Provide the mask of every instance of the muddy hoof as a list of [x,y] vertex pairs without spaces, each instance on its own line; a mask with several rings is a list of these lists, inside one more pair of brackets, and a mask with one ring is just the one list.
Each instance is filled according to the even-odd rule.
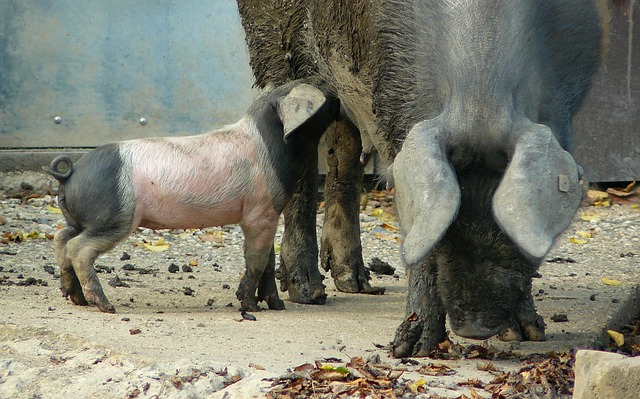
[[422,334],[422,325],[416,321],[404,320],[396,331],[396,335],[392,344],[392,356],[398,358],[410,357],[414,355],[414,349]]
[[327,296],[325,290],[325,286],[321,284],[317,287],[310,289],[305,288],[307,287],[301,287],[301,288],[291,285],[287,289],[289,293],[289,300],[295,303],[306,304],[325,305]]
[[264,300],[268,303],[267,304],[269,309],[276,310],[283,310],[285,309],[285,305],[283,300],[282,300],[277,296],[270,296]]
[[102,306],[98,305],[99,310],[104,313],[116,313],[115,307],[111,304],[110,303]]
[[84,306],[88,306],[89,304],[88,302],[82,293],[79,294],[75,293],[72,293],[68,294],[64,294],[64,296],[70,299],[75,305]]

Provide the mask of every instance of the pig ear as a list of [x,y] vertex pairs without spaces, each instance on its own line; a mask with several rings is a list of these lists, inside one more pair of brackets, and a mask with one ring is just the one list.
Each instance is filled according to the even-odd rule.
[[503,230],[525,254],[536,259],[544,257],[552,245],[557,235],[567,228],[575,214],[581,198],[581,189],[579,185],[579,169],[572,156],[561,147],[550,129],[542,125],[530,124],[516,141],[511,161],[493,198],[493,212],[497,222]]
[[440,240],[454,220],[460,205],[460,189],[455,174],[443,149],[441,130],[431,125],[431,121],[425,121],[414,126],[405,139],[402,149],[396,157],[393,166],[393,175],[396,191],[395,199],[405,236],[402,248],[402,255],[406,265],[413,265],[427,255]]
[[327,100],[322,91],[315,87],[308,84],[300,84],[295,87],[284,97],[279,99],[277,105],[277,113],[284,126],[284,139],[287,140],[291,133],[303,124],[319,110],[325,104]]

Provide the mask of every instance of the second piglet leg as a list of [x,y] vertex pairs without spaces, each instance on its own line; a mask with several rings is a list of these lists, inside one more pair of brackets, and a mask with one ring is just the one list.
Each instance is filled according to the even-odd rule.
[[[277,290],[271,290],[268,284],[262,283],[263,276],[266,270],[267,276],[264,277],[270,279],[269,275],[275,276],[275,255],[273,246],[279,214],[274,210],[269,210],[248,218],[241,225],[245,237],[244,248],[244,253],[246,266],[244,275],[240,281],[236,296],[241,302],[242,310],[254,311],[258,310],[256,292],[260,284],[262,294],[268,294],[267,303],[271,309],[284,309],[284,304],[277,295]],[[269,269],[269,263],[273,255],[273,262]]]
[[276,281],[275,272],[275,250],[272,245],[267,265],[260,279],[258,290],[258,301],[263,301],[267,302],[269,309],[278,310],[283,310],[285,307],[284,303],[279,297]]
[[94,268],[94,263],[99,255],[111,249],[120,241],[122,237],[110,235],[104,232],[100,234],[92,234],[86,230],[75,237],[69,240],[67,244],[67,255],[70,260],[76,275],[79,281],[86,300],[89,304],[95,304],[101,312],[111,313],[115,313],[115,308],[109,301],[104,293],[101,285]]

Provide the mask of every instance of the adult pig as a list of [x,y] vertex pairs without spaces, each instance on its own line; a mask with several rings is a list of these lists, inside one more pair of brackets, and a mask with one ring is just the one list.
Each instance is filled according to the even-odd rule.
[[[539,1],[521,0],[460,0],[454,1],[334,0],[295,2],[280,0],[238,0],[258,85],[317,75],[334,89],[353,128],[343,122],[339,137],[353,137],[355,127],[362,135],[365,154],[373,146],[392,167],[397,193],[397,206],[405,238],[401,253],[409,273],[408,316],[398,329],[393,346],[395,356],[427,355],[445,336],[445,318],[448,313],[452,330],[462,336],[481,339],[498,334],[504,339],[544,340],[544,321],[537,315],[531,293],[531,278],[558,234],[567,227],[580,201],[579,169],[569,152],[572,140],[571,120],[587,93],[603,52],[608,16],[604,0]],[[359,242],[345,226],[357,222],[347,196],[341,196],[334,206],[343,212],[329,228],[349,231],[328,244],[346,250],[329,253],[332,267],[357,253]],[[337,140],[331,151],[345,157],[338,159],[337,181],[326,187],[326,196],[354,185],[352,176],[340,173],[340,163],[347,169],[361,147]]]
[[47,171],[60,182],[59,204],[68,225],[56,233],[54,243],[56,256],[61,272],[61,291],[78,305],[94,304],[103,312],[116,312],[105,295],[93,266],[97,257],[123,241],[139,226],[157,229],[174,228],[199,228],[238,223],[243,230],[246,270],[236,294],[244,310],[255,310],[257,306],[255,293],[273,309],[284,309],[284,304],[278,295],[274,272],[275,257],[273,243],[280,213],[292,195],[296,181],[312,171],[305,171],[301,165],[317,158],[317,145],[321,135],[340,110],[336,101],[314,86],[301,82],[291,82],[259,96],[239,122],[216,131],[194,136],[139,139],[104,145],[86,154],[74,165],[64,156],[54,159]]

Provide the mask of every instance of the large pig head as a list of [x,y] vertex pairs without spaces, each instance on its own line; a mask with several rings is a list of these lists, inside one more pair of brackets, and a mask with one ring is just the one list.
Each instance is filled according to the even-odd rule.
[[[405,237],[401,254],[409,269],[431,256],[438,266],[438,286],[453,329],[459,335],[475,338],[484,338],[504,331],[519,323],[528,339],[544,339],[543,327],[536,317],[530,293],[531,279],[539,262],[549,250],[558,234],[567,228],[579,204],[581,196],[578,167],[570,154],[563,149],[549,127],[526,120],[517,121],[503,139],[473,148],[444,127],[439,118],[418,123],[410,130],[392,168],[396,189],[396,202]],[[456,146],[466,146],[462,152],[485,152],[484,159],[505,159],[502,166],[472,172],[472,176],[494,175],[486,189],[481,185],[468,185],[469,171],[458,171],[457,161],[450,155],[457,151]],[[488,228],[470,228],[474,223],[458,221],[460,209],[465,209],[466,219],[471,212],[489,215],[480,223],[489,224]],[[467,191],[461,194],[460,173],[465,173]],[[476,201],[482,205],[465,206],[464,201]],[[476,245],[476,249],[466,249],[483,240],[484,244]],[[447,232],[455,225],[457,233]],[[520,339],[519,332],[512,339]]]

